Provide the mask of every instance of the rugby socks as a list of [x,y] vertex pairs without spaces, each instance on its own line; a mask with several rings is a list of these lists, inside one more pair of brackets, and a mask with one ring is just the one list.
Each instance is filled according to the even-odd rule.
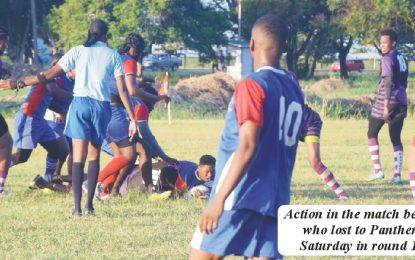
[[98,178],[99,172],[99,160],[92,160],[94,161],[89,161],[88,168],[88,188],[87,199],[86,203],[85,208],[93,211],[93,200],[96,186]]
[[370,138],[368,141],[370,154],[372,162],[373,162],[374,170],[374,174],[379,174],[377,173],[382,172],[380,160],[380,149],[379,144],[377,138]]
[[339,183],[336,180],[333,174],[323,163],[319,162],[315,168],[314,169],[318,174],[322,180],[326,183],[329,188],[336,193],[337,197],[348,197],[347,193],[343,190]]
[[72,166],[72,185],[73,195],[75,207],[75,211],[79,213],[82,212],[81,209],[82,188],[82,184],[84,175],[83,173],[84,163],[74,162]]
[[104,194],[108,194],[112,188],[113,184],[114,184],[118,174],[121,169],[125,167],[129,164],[129,162],[124,156],[120,156],[112,159],[104,168],[99,174],[98,178],[98,182],[103,182],[105,179],[105,183],[103,187],[103,192]]
[[410,188],[412,192],[414,203],[415,201],[415,172],[410,172],[409,174],[410,184]]
[[8,172],[3,170],[0,170],[0,193],[3,193],[4,191],[5,184]]
[[45,173],[44,178],[46,181],[51,182],[53,177],[53,175],[56,170],[56,169],[58,162],[58,158],[54,158],[52,157],[48,154],[46,158],[46,169]]
[[393,178],[400,178],[401,176],[402,169],[403,163],[403,145],[393,146],[394,152],[394,164],[395,170]]

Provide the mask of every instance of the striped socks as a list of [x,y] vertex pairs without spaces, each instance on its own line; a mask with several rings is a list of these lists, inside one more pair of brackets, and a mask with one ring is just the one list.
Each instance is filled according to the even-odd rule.
[[46,168],[44,178],[46,181],[51,182],[55,171],[56,171],[57,166],[58,162],[58,158],[56,158],[52,157],[48,154],[46,158]]
[[8,172],[3,170],[0,170],[0,194],[4,192],[5,188],[5,184]]
[[369,146],[369,150],[372,162],[373,162],[374,170],[373,174],[377,174],[381,172],[382,172],[380,160],[380,149],[379,144],[377,138],[370,138],[368,141]]
[[393,178],[400,178],[401,176],[402,169],[403,163],[403,146],[401,145],[397,145],[399,146],[394,146],[394,167],[395,169]]
[[415,201],[415,172],[410,172],[409,174],[410,184],[410,188],[412,192],[414,203]]
[[336,196],[340,199],[347,199],[349,198],[348,194],[344,191],[340,185],[336,180],[333,174],[323,163],[319,162],[317,166],[314,169],[318,174],[320,177],[327,185],[331,190],[335,192]]

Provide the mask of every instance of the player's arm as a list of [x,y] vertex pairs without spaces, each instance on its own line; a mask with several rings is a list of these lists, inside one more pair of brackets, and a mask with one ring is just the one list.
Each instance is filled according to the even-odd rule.
[[45,85],[52,97],[65,99],[69,99],[73,98],[73,94],[70,92],[62,89],[57,86],[56,82],[49,82]]
[[256,124],[250,121],[247,121],[240,127],[239,132],[240,142],[235,152],[234,157],[230,166],[229,171],[221,186],[210,205],[206,209],[203,213],[199,221],[199,226],[202,233],[207,234],[212,233],[213,229],[216,229],[219,217],[222,213],[225,201],[228,196],[238,183],[244,174],[255,152],[261,128]]
[[390,97],[391,99],[391,93],[393,85],[392,78],[389,76],[385,76],[387,77],[383,77],[384,85],[385,89],[384,102],[384,118],[385,122],[389,122],[390,118],[389,111]]
[[57,64],[45,72],[38,73],[36,76],[31,76],[19,81],[11,80],[0,80],[0,89],[16,89],[17,87],[21,88],[27,86],[29,86],[41,83],[45,83],[49,80],[50,80],[63,73],[64,73],[64,70]]
[[199,221],[199,226],[202,233],[209,234],[217,227],[218,220],[223,211],[225,200],[245,173],[255,153],[264,119],[263,110],[263,105],[265,98],[265,94],[262,88],[253,79],[247,79],[240,82],[235,89],[235,106],[239,127],[239,144],[234,154],[228,173],[225,178],[223,183],[217,191],[213,200],[203,213]]

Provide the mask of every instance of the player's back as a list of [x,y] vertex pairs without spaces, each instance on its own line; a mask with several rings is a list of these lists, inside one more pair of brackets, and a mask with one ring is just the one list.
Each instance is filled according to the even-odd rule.
[[[247,81],[263,91],[265,98],[262,104],[262,113],[263,119],[260,136],[255,153],[246,173],[229,196],[225,203],[225,209],[250,209],[268,215],[276,217],[278,206],[289,203],[291,176],[295,160],[304,103],[303,93],[295,80],[284,71],[269,67],[264,67],[250,75],[247,79],[241,81],[236,88],[235,93],[239,87]],[[228,109],[225,126],[220,143],[216,168],[218,175],[215,179],[215,191],[227,173],[235,151],[239,143],[237,109],[233,97]]]

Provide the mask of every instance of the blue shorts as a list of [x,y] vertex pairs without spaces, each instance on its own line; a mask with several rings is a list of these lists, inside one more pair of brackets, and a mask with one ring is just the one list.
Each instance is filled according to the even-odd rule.
[[107,140],[104,140],[102,144],[101,149],[103,151],[112,157],[114,156],[114,152],[113,150],[108,143]]
[[[48,120],[47,121],[48,125],[57,133],[61,136],[64,136],[65,123],[59,123],[54,121]],[[71,151],[72,149],[72,139],[66,136],[65,135],[68,144],[70,148]]]
[[96,100],[88,97],[74,97],[69,109],[65,128],[64,132],[66,136],[75,139],[89,140],[95,145],[101,145],[106,136],[106,130],[111,118],[111,110],[109,102]]
[[218,226],[212,234],[207,235],[201,234],[198,226],[191,242],[191,247],[206,252],[214,254],[219,256],[234,255],[249,257],[257,257],[282,258],[277,249],[277,219],[269,216],[265,216],[255,211],[239,209],[239,210],[224,211],[219,220]]
[[57,139],[61,136],[50,127],[45,119],[41,118],[35,118],[25,115],[20,111],[18,111],[15,116],[14,121],[14,141],[13,146],[17,148],[24,149],[34,149],[38,143],[42,143],[52,141]]
[[109,142],[114,142],[116,143],[125,139],[129,139],[129,122],[128,115],[124,108],[119,106],[111,106],[112,116],[107,128],[106,135],[108,143]]

